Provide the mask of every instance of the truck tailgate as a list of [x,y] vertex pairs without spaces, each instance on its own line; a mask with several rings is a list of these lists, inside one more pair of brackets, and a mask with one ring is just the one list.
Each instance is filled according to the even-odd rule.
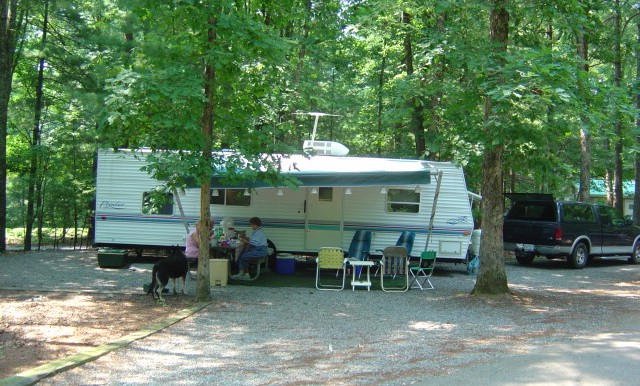
[[553,236],[558,223],[552,222],[538,222],[514,220],[507,220],[504,222],[503,235],[503,241],[509,243],[516,243],[540,245],[549,245],[554,244]]

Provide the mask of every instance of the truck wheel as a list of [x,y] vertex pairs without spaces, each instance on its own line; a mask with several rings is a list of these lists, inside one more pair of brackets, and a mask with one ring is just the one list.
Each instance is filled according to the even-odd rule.
[[633,264],[637,264],[640,263],[640,242],[634,245],[632,253],[629,259],[628,258],[629,263]]
[[533,254],[521,253],[516,253],[515,256],[519,264],[524,265],[531,265],[535,257]]
[[569,257],[569,262],[573,268],[580,269],[585,267],[587,263],[588,259],[588,249],[585,243],[581,242],[577,244],[572,253]]

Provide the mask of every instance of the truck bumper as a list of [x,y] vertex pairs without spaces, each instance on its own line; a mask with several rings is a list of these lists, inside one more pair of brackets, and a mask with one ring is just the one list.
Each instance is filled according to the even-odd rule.
[[510,251],[519,252],[528,254],[548,256],[566,256],[571,254],[571,247],[546,245],[540,245],[517,243],[504,243],[503,250]]

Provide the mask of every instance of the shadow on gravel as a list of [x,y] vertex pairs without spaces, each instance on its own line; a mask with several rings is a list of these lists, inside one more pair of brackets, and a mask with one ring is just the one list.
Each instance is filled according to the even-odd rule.
[[447,263],[437,265],[432,276],[437,277],[446,277],[469,276],[466,270],[466,266],[459,266]]
[[[580,269],[576,269],[570,266],[566,260],[562,259],[548,259],[539,256],[535,258],[531,265],[522,265],[514,260],[508,260],[504,265],[531,269],[562,270],[580,271]],[[592,258],[584,269],[593,269],[609,267],[615,267],[631,265],[626,259],[626,257],[605,257],[601,258]]]

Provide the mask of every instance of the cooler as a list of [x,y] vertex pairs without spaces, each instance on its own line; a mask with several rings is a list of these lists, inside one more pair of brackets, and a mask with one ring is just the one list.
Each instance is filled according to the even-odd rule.
[[226,286],[228,282],[229,266],[229,259],[209,259],[209,263],[210,285],[213,286],[219,285],[222,286]]
[[128,250],[122,249],[112,249],[108,248],[98,250],[98,255],[97,253],[99,267],[104,268],[122,268],[126,266],[127,262]]
[[279,253],[276,257],[276,270],[277,274],[290,275],[294,274],[295,270],[295,259],[293,255],[286,253]]

